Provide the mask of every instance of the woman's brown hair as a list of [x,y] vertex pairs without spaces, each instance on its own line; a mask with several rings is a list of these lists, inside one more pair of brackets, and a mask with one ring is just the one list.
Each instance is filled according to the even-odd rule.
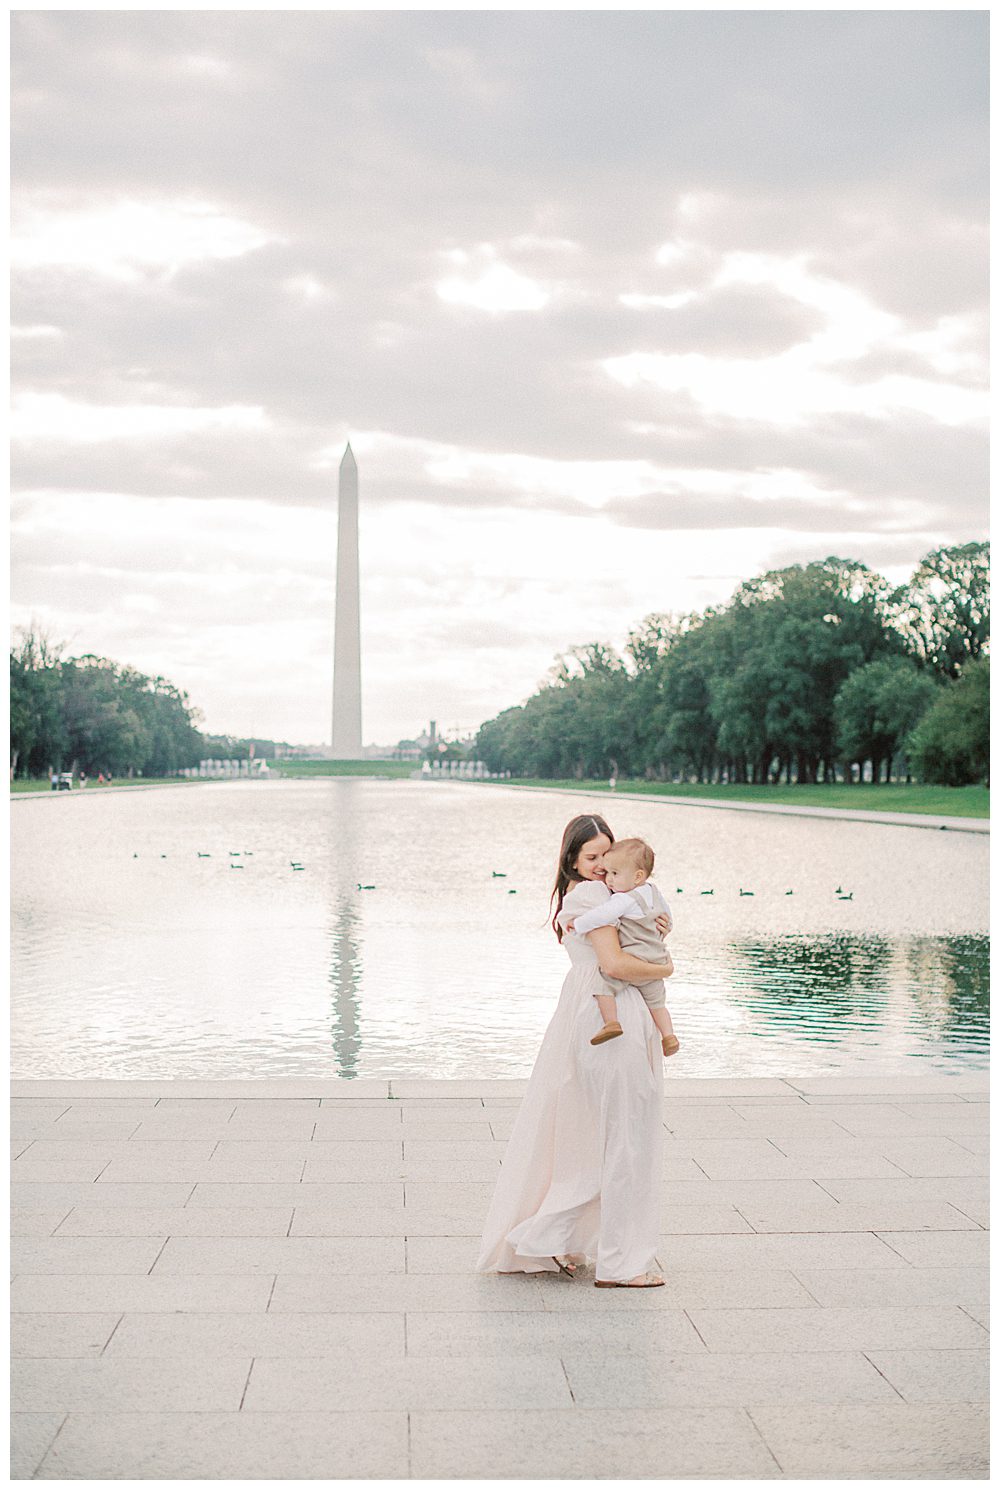
[[563,935],[558,919],[568,886],[579,877],[575,871],[575,864],[584,845],[599,835],[605,835],[612,844],[615,840],[611,829],[603,817],[596,815],[581,815],[572,819],[565,828],[560,848],[556,879],[550,899],[550,911],[555,906],[550,923],[560,943]]

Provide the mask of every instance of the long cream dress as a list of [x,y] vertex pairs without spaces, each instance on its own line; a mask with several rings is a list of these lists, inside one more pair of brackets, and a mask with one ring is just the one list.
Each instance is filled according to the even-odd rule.
[[[603,1023],[593,994],[607,992],[589,939],[569,932],[562,942],[572,961],[556,1009],[544,1036],[508,1145],[485,1225],[477,1271],[555,1271],[554,1255],[594,1260],[598,1279],[624,1281],[654,1269],[658,1235],[662,1137],[662,1056],[660,1038],[638,989],[626,984],[616,998],[623,1036],[594,1047],[589,1042]],[[560,914],[560,923],[602,903],[609,893],[602,881],[582,881],[568,892]]]

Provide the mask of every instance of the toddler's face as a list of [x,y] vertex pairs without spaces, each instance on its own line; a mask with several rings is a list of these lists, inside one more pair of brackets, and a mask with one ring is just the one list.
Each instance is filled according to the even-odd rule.
[[603,862],[606,873],[605,882],[613,893],[632,891],[647,878],[629,859],[620,856],[606,855]]

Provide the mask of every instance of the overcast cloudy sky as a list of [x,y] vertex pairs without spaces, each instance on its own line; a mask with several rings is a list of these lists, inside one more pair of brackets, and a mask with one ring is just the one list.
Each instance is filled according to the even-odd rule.
[[190,692],[210,730],[329,740],[337,465],[348,436],[360,463],[365,740],[391,742],[427,723],[470,727],[531,693],[559,652],[594,638],[618,643],[647,612],[701,609],[762,568],[840,553],[902,578],[932,546],[985,537],[986,12],[89,12],[21,12],[14,16],[15,378],[14,623],[39,622],[52,638],[163,674]]

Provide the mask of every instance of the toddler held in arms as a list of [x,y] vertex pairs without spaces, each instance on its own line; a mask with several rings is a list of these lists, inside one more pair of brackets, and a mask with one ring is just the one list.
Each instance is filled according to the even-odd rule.
[[[655,884],[649,879],[655,860],[652,848],[640,838],[617,840],[602,858],[606,873],[605,883],[612,892],[604,904],[567,922],[567,929],[583,936],[602,926],[615,926],[618,930],[621,949],[655,966],[673,967],[655,924],[656,915],[670,915],[669,909]],[[664,1057],[675,1054],[679,1046],[665,1002],[665,980],[655,975],[638,987],[661,1037]],[[617,1017],[615,992],[625,986],[620,982],[602,973],[610,992],[595,996],[604,1022],[603,1028],[590,1042],[596,1046],[624,1033]]]

